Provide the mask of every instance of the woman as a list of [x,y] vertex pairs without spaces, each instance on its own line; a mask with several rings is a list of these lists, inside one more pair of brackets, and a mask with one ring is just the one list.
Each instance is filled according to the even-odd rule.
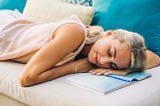
[[[28,20],[21,15],[14,11],[1,11],[0,15],[3,20],[1,20],[0,35],[0,60],[11,60],[23,63],[27,63],[19,77],[19,81],[22,86],[29,86],[48,81],[58,78],[65,75],[81,72],[88,72],[88,71],[92,74],[100,75],[103,74],[112,74],[125,75],[131,72],[136,71],[140,71],[159,65],[159,57],[151,52],[146,50],[143,38],[136,33],[126,31],[121,29],[112,31],[108,31],[104,32],[102,28],[98,26],[87,27],[76,17],[70,17],[54,23],[43,23],[33,22]],[[154,57],[154,61],[150,59]],[[72,61],[75,59],[77,61]]]

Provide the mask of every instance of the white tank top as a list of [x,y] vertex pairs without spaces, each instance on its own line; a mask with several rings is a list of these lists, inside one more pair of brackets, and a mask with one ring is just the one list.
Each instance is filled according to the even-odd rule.
[[[80,53],[86,43],[87,44],[92,43],[96,41],[97,40],[97,36],[94,35],[92,36],[87,37],[87,30],[85,26],[77,16],[72,16],[56,22],[52,23],[43,23],[35,22],[22,18],[18,18],[24,16],[18,15],[15,19],[15,17],[17,13],[15,14],[14,15],[9,13],[9,17],[8,18],[12,17],[11,20],[4,18],[10,21],[5,25],[0,23],[3,27],[3,29],[1,26],[0,33],[0,61],[2,60],[6,60],[20,57],[28,54],[40,49],[42,47],[53,39],[53,34],[56,30],[56,29],[62,25],[70,23],[74,23],[78,24],[82,26],[85,32],[85,38],[81,45],[79,47],[75,52],[69,54],[58,63],[55,65],[57,66],[71,61]],[[13,18],[11,15],[15,16],[14,17],[14,20]],[[5,14],[7,13],[6,11]],[[0,15],[2,14],[1,12]]]

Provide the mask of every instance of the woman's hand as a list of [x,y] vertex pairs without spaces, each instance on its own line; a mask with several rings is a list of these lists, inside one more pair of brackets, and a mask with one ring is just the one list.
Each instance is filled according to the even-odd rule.
[[100,68],[96,68],[91,70],[88,72],[94,75],[102,75],[103,74],[104,75],[113,74],[125,76],[126,75],[130,72],[126,70],[127,71],[123,70],[116,70],[110,69]]

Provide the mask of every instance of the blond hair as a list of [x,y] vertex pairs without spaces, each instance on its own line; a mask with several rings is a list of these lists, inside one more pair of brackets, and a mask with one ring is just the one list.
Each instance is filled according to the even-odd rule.
[[144,40],[144,38],[137,33],[126,31],[128,30],[118,29],[116,30],[114,30],[113,34],[112,38],[113,36],[113,39],[117,39],[118,40],[122,43],[127,43],[129,46],[131,50],[131,60],[130,64],[128,68],[131,72],[138,71],[143,71],[145,69],[146,61],[146,48]]

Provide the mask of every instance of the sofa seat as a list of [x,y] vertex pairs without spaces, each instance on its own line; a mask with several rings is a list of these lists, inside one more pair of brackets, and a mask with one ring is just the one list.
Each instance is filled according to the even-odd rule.
[[0,62],[0,93],[3,95],[9,96],[10,97],[25,104],[35,106],[160,106],[160,100],[159,102],[160,94],[160,66],[147,70],[148,72],[152,74],[152,76],[151,77],[134,84],[115,91],[108,94],[104,95],[76,86],[66,83],[66,78],[73,75],[68,75],[45,83],[36,85],[31,87],[21,87],[18,82],[18,77],[20,73],[23,69],[25,65],[26,64],[15,63],[17,62],[6,61],[2,61],[4,62]]

